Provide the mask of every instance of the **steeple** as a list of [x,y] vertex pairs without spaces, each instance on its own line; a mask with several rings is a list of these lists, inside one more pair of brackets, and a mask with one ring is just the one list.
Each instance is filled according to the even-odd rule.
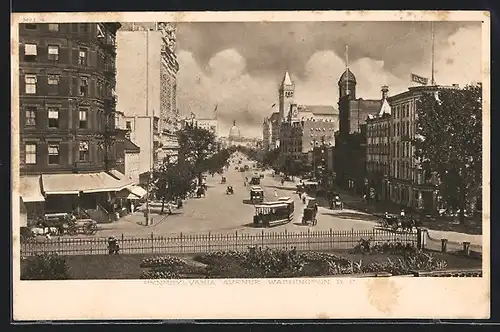
[[282,86],[289,85],[293,85],[293,83],[289,74],[288,71],[286,71],[282,82]]

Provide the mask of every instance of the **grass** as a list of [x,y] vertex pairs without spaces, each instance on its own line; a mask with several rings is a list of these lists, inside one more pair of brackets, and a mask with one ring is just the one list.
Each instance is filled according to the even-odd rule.
[[[151,258],[163,255],[153,254],[122,254],[118,255],[78,255],[66,256],[66,258],[69,269],[70,278],[78,280],[93,279],[139,279],[143,270],[140,266],[142,261],[146,258]],[[447,269],[474,268],[481,268],[481,260],[467,257],[450,254],[437,253],[433,252],[434,256],[439,259],[447,261],[448,265]],[[334,251],[333,253],[355,262],[362,260],[364,264],[368,264],[372,262],[383,262],[390,258],[396,257],[396,255],[384,254],[357,254],[346,251]],[[196,255],[175,255],[191,262]],[[201,278],[204,276],[198,272],[190,278]],[[21,261],[21,272],[26,266],[27,261]]]

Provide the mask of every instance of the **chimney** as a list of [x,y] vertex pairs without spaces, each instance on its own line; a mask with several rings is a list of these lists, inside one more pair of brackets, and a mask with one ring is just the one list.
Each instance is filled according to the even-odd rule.
[[389,92],[388,86],[384,85],[384,87],[383,85],[381,89],[382,95],[382,100],[385,100],[388,96],[388,90]]

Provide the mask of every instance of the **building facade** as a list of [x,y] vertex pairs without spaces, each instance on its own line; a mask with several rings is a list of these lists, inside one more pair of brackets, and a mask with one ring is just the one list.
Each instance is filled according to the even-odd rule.
[[427,93],[435,94],[437,99],[439,91],[443,89],[451,89],[458,88],[458,86],[419,86],[417,87],[411,87],[405,92],[389,97],[388,101],[392,109],[391,142],[390,196],[392,202],[400,204],[404,206],[419,210],[434,211],[441,205],[441,200],[438,194],[437,186],[438,180],[436,174],[427,174],[422,168],[419,162],[414,156],[415,152],[415,148],[412,143],[415,138],[417,114],[416,109],[418,100],[422,94]]
[[269,117],[266,117],[263,122],[262,126],[263,130],[262,136],[263,148],[266,152],[267,151],[271,150],[272,144],[272,127],[271,122]]
[[336,134],[335,141],[334,165],[336,182],[342,188],[347,189],[355,193],[361,194],[365,193],[369,189],[366,171],[367,128],[366,119],[370,116],[376,115],[380,110],[382,103],[382,99],[378,100],[366,100],[361,98],[357,98],[356,91],[357,82],[354,74],[347,68],[338,81],[339,97],[339,130]]
[[[176,55],[176,41],[175,28],[172,24],[161,22],[159,23],[124,23],[117,35],[118,56],[117,61],[117,76],[118,80],[117,93],[120,97],[117,107],[126,116],[122,119],[126,122],[119,123],[121,128],[125,128],[127,118],[138,117],[151,117],[150,122],[155,123],[158,119],[159,142],[155,141],[152,150],[147,146],[141,146],[142,155],[147,154],[147,160],[153,158],[152,165],[161,162],[165,156],[177,157],[178,145],[176,132],[179,127],[179,113],[177,109],[177,75],[179,68]],[[143,130],[151,126],[141,126],[136,130]],[[156,133],[149,133],[149,136],[156,136]],[[141,142],[134,142],[140,146]]]
[[[116,121],[115,66],[116,54],[115,39],[120,23],[51,23],[47,24],[20,24],[19,65],[20,105],[20,156],[21,192],[24,202],[41,202],[45,211],[61,212],[83,206],[94,208],[99,205],[110,207],[113,193],[126,187],[127,183],[114,175],[116,163]],[[33,216],[28,206],[28,215]]]
[[391,131],[392,121],[391,108],[387,100],[388,90],[388,86],[382,86],[382,105],[379,113],[375,116],[369,115],[366,121],[367,125],[367,146],[366,169],[370,188],[374,188],[371,192],[375,194],[377,199],[386,200],[390,199],[390,191],[389,186],[391,159],[391,148],[392,144]]
[[193,114],[191,114],[191,116],[181,120],[180,125],[181,128],[185,128],[186,125],[193,125],[196,127],[204,129],[211,132],[215,135],[217,136],[218,134],[218,122],[217,118],[198,118]]

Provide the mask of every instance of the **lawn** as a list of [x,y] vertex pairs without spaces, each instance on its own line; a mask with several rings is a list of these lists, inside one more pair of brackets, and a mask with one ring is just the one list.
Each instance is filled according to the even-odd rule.
[[[160,255],[148,254],[124,254],[120,255],[99,255],[65,256],[69,269],[70,279],[140,279],[145,268],[141,268],[141,264],[145,259],[158,257]],[[199,255],[175,255],[189,264],[178,271],[182,278],[227,278],[262,277],[262,267],[243,268],[234,260],[224,258],[210,262],[206,260],[201,264]],[[357,263],[361,261],[365,265],[386,263],[388,258],[395,262],[400,255],[396,254],[374,253],[367,254],[355,253],[347,251],[329,252],[343,259]],[[437,253],[432,253],[436,260],[444,260],[447,264],[447,269],[480,268],[482,263],[480,259],[449,254]],[[304,267],[299,276],[313,276],[324,273],[316,271],[320,268],[311,262]],[[284,273],[270,276],[288,276],[286,270]],[[22,270],[26,267],[27,261],[23,261],[21,265]],[[208,273],[206,267],[204,263],[208,263]],[[316,253],[306,253],[312,255]]]

